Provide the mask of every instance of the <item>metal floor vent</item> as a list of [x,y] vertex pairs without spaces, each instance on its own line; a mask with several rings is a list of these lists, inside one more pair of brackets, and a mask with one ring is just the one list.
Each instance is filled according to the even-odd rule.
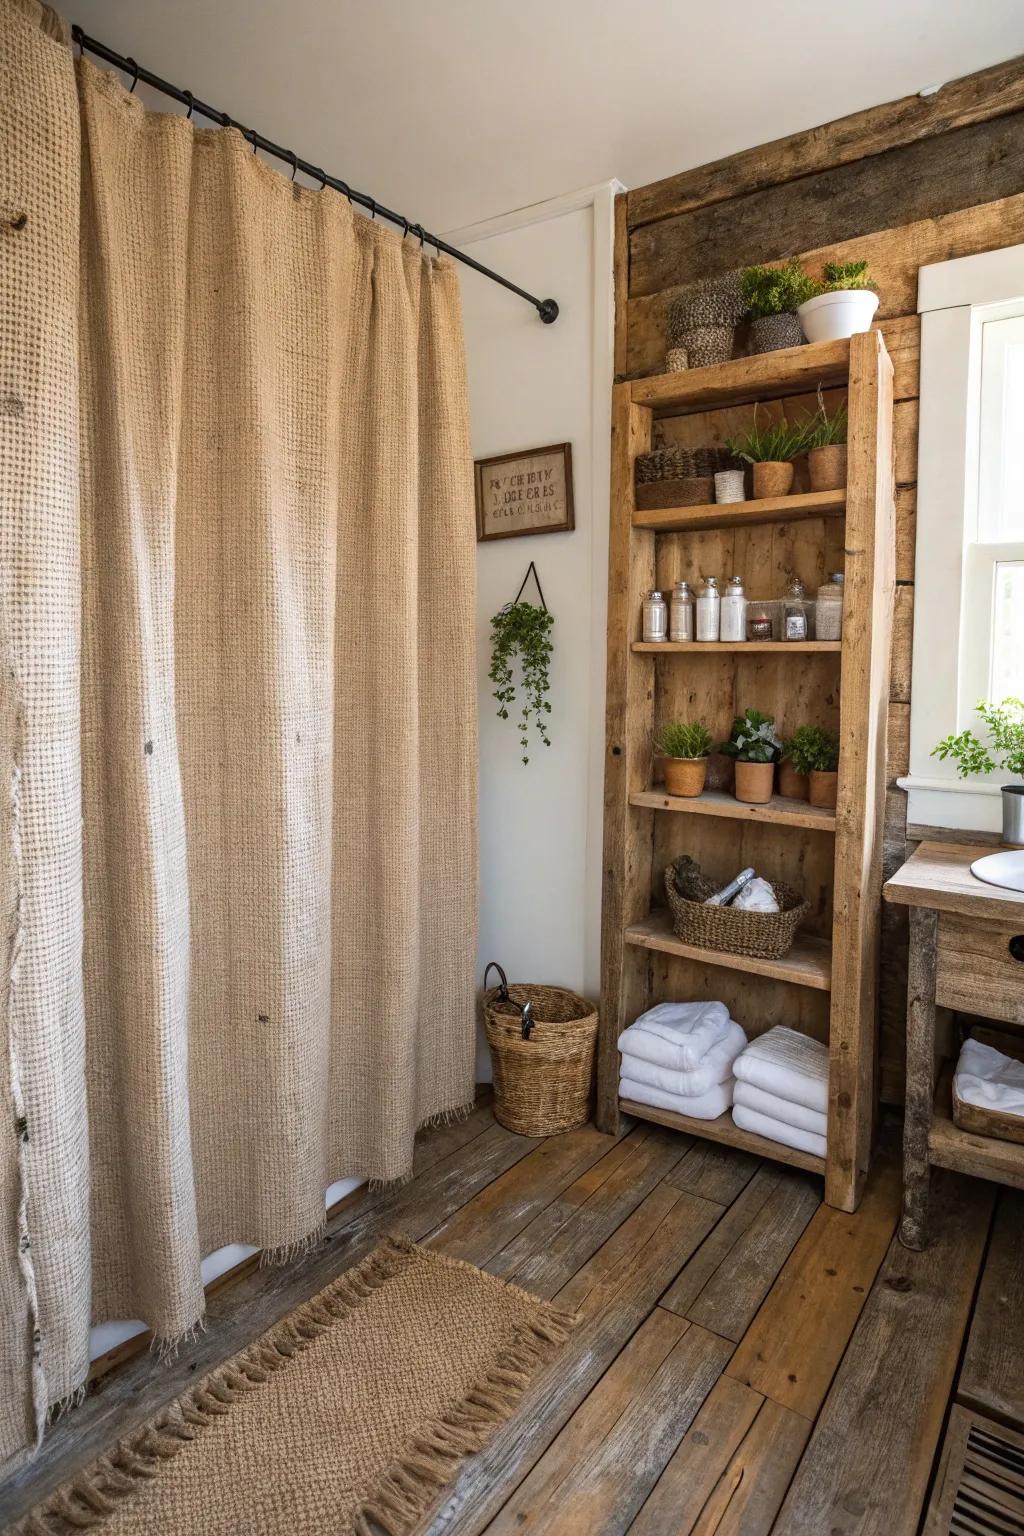
[[957,1405],[952,1411],[942,1453],[937,1481],[922,1536],[1024,1536],[1024,1436]]

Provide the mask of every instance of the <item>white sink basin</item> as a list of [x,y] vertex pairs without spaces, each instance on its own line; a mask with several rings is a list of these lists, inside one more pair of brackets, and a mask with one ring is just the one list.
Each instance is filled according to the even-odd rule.
[[971,866],[971,872],[979,879],[989,884],[1007,889],[1024,893],[1024,849],[991,854],[974,861]]

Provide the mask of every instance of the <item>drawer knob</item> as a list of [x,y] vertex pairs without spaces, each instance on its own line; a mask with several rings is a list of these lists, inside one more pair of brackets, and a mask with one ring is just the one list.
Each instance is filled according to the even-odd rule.
[[1009,952],[1013,959],[1024,962],[1024,934],[1019,934],[1010,938],[1008,945]]

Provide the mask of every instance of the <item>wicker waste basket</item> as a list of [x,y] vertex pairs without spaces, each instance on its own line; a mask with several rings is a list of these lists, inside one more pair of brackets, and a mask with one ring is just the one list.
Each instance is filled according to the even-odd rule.
[[[487,1038],[492,1056],[495,1116],[501,1125],[524,1136],[539,1137],[563,1132],[585,1124],[590,1117],[599,1011],[591,1002],[566,989],[536,984],[508,985],[504,970],[492,961],[485,970],[484,1012]],[[501,985],[487,990],[487,978],[492,967],[501,977]]]

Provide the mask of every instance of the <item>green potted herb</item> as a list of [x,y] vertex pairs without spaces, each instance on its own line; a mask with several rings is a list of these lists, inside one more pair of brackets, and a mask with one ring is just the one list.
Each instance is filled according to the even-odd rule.
[[808,462],[808,475],[811,492],[838,490],[845,487],[847,476],[847,453],[848,413],[845,399],[831,414],[826,407],[820,384],[817,393],[818,405],[814,414],[808,417],[804,425],[804,441]]
[[879,302],[875,286],[868,275],[866,260],[841,263],[825,263],[823,271],[823,280],[811,283],[810,290],[798,307],[799,320],[809,342],[843,339],[869,330]]
[[491,620],[492,638],[491,664],[488,675],[496,685],[493,696],[498,702],[498,718],[509,719],[509,706],[514,704],[516,697],[514,669],[518,661],[523,694],[519,724],[523,763],[528,764],[529,733],[531,722],[543,745],[550,746],[546,717],[552,712],[549,700],[549,664],[553,647],[549,636],[555,619],[546,609],[526,602],[519,601],[505,605]]
[[[783,752],[783,768],[788,768],[794,778],[785,780],[788,786],[795,780],[802,780],[807,787],[805,793],[792,796],[796,798],[809,798],[811,804],[819,808],[832,809],[836,807],[838,778],[839,740],[837,733],[829,728],[811,724],[807,724],[798,728],[785,746]],[[782,771],[780,769],[780,794],[793,794],[791,787],[783,788]]]
[[753,424],[750,431],[740,437],[728,439],[726,446],[733,456],[753,466],[753,490],[755,499],[785,496],[791,491],[794,475],[794,461],[804,450],[804,429],[790,424],[784,416],[762,427],[758,420],[758,407],[755,405]]
[[761,353],[802,345],[805,338],[797,313],[798,306],[814,292],[814,285],[796,259],[774,266],[758,265],[745,269],[742,276],[742,292],[747,314],[750,318],[750,343],[752,352]]
[[718,750],[735,761],[735,798],[743,803],[758,804],[768,802],[772,796],[774,780],[774,765],[781,753],[782,743],[775,730],[774,718],[754,709],[747,709],[743,716],[734,718],[729,738],[719,746]]
[[[933,748],[932,755],[956,761],[959,778],[990,773],[997,768],[1024,778],[1024,701],[1009,696],[997,704],[981,701],[974,707],[987,729],[991,745],[984,744],[970,729],[947,736]],[[1024,784],[1002,785],[1002,836],[1005,843],[1024,845]]]
[[655,740],[655,751],[664,758],[664,778],[666,790],[672,796],[698,797],[704,789],[708,758],[712,745],[712,737],[703,722],[677,722],[664,724]]

